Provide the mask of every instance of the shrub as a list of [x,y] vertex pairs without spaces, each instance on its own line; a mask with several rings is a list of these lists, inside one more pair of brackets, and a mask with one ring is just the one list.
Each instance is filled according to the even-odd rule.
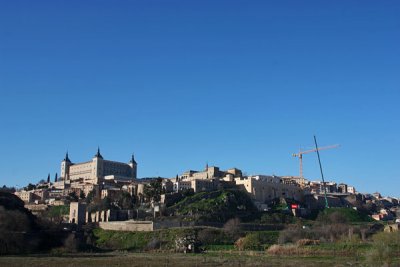
[[270,214],[266,214],[262,215],[260,221],[261,223],[270,224],[285,224],[292,223],[296,220],[295,219],[292,215],[281,213],[274,213]]
[[315,225],[312,229],[308,228],[302,228],[299,226],[297,226],[281,231],[279,237],[279,243],[282,244],[290,242],[294,243],[301,239],[311,239],[323,241],[328,241],[333,242],[341,239],[348,236],[350,232],[354,232],[352,226],[345,224],[337,223],[335,224],[329,224]]
[[231,244],[235,243],[233,242],[238,238],[235,238],[230,234],[223,230],[215,228],[206,228],[201,230],[200,230],[197,237],[200,242],[204,245]]
[[148,251],[149,250],[154,250],[159,249],[161,245],[161,241],[157,238],[153,237],[148,243],[146,247]]
[[273,245],[267,249],[267,253],[271,255],[288,255],[299,254],[303,251],[298,246],[293,244],[288,244],[290,245]]
[[301,239],[319,239],[324,236],[326,235],[322,233],[321,229],[308,229],[310,228],[305,229],[298,227],[293,227],[295,228],[291,228],[281,231],[280,230],[278,242],[279,244],[290,243],[288,242],[294,243]]
[[320,240],[310,239],[299,239],[300,240],[297,240],[296,244],[299,246],[318,245],[320,244]]
[[79,250],[80,246],[80,240],[73,234],[69,234],[67,238],[65,239],[64,243],[64,247],[67,252],[77,252]]
[[7,210],[0,206],[0,231],[11,231],[26,232],[31,230],[31,226],[32,222],[30,220],[27,213],[25,213],[19,210]]
[[349,222],[371,222],[372,220],[367,214],[351,208],[328,208],[330,209],[325,209],[319,213],[317,218],[316,221],[323,224],[328,224],[337,223],[341,224]]
[[185,198],[174,205],[168,208],[168,214],[183,215],[189,220],[216,222],[224,222],[234,217],[239,217],[243,219],[249,219],[257,214],[257,210],[250,198],[246,193],[240,190],[216,190],[218,191],[206,192],[201,192]]
[[391,260],[393,252],[393,250],[390,246],[382,244],[378,244],[380,245],[376,245],[365,253],[365,256],[366,262],[372,266],[390,266],[392,260]]
[[370,250],[366,251],[365,256],[367,263],[374,266],[378,264],[382,265],[383,263],[389,266],[393,258],[400,249],[400,232],[391,233],[381,232],[374,235],[372,239],[373,239],[373,244]]
[[279,235],[275,232],[262,231],[258,232],[253,232],[249,233],[244,237],[238,239],[235,243],[235,247],[239,250],[262,250],[269,246],[277,241],[277,236]]
[[225,223],[223,228],[226,233],[234,239],[237,239],[239,236],[240,238],[241,232],[240,219],[238,218],[234,218],[229,220]]

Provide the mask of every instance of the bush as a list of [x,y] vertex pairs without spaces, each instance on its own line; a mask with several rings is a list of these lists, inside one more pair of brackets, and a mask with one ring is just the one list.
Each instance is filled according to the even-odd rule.
[[63,220],[64,216],[69,214],[69,206],[67,205],[62,205],[60,206],[52,206],[46,211],[41,215],[43,219],[44,218],[51,220],[49,221],[61,223]]
[[237,238],[236,238],[230,234],[223,230],[216,228],[206,228],[199,231],[197,236],[198,240],[202,243],[202,245],[208,246],[206,245],[218,245],[233,244]]
[[385,232],[381,232],[376,234],[372,237],[373,242],[371,250],[366,251],[365,256],[367,263],[374,266],[378,264],[382,265],[382,263],[387,264],[385,265],[390,265],[392,260],[400,250],[400,232],[389,233]]
[[262,249],[262,246],[261,241],[258,235],[253,233],[252,233],[250,234],[249,234],[244,237],[238,239],[235,243],[235,247],[240,250],[258,250]]
[[0,231],[10,231],[27,232],[31,230],[31,225],[32,223],[27,213],[22,212],[18,210],[7,210],[0,206]]
[[78,238],[73,234],[69,234],[67,238],[65,239],[64,243],[64,247],[67,252],[77,252],[79,250],[80,246],[80,242]]
[[152,240],[149,241],[146,247],[147,250],[155,250],[159,249],[161,245],[161,241],[157,238],[153,237]]
[[375,244],[378,243],[390,245],[395,246],[400,246],[400,232],[391,232],[393,233],[385,232],[382,232],[375,234],[372,238]]
[[355,210],[351,208],[328,208],[330,209],[325,209],[319,213],[317,218],[316,221],[323,224],[328,224],[337,223],[341,224],[351,222],[371,222],[372,220],[368,215],[362,212]]
[[320,240],[310,239],[301,239],[297,240],[296,244],[299,246],[305,246],[314,245],[318,245],[320,244]]
[[261,223],[270,224],[284,224],[293,223],[295,222],[295,218],[291,215],[282,213],[274,213],[270,214],[266,214],[262,215],[260,221]]
[[303,254],[304,252],[302,248],[299,248],[299,246],[292,244],[288,244],[290,245],[273,245],[267,249],[267,253],[270,255],[288,255]]
[[365,253],[365,258],[367,263],[372,266],[390,266],[392,259],[394,251],[393,250],[389,245],[381,244],[376,244],[369,250]]
[[223,228],[226,233],[234,239],[236,239],[241,236],[240,218],[234,218],[229,220],[224,224],[224,228]]
[[201,192],[185,198],[174,205],[168,208],[168,214],[172,214],[185,216],[187,220],[214,222],[225,222],[230,219],[235,217],[239,217],[243,219],[249,219],[253,217],[257,214],[257,210],[250,198],[246,193],[240,190],[216,190],[218,191],[206,192]]
[[294,243],[301,239],[310,239],[324,241],[328,241],[333,242],[342,238],[343,236],[348,235],[350,226],[343,224],[334,224],[328,225],[316,226],[311,229],[309,228],[304,229],[298,226],[281,231],[279,236],[279,240],[278,240],[280,244],[289,243],[289,242]]
[[261,232],[253,232],[249,233],[244,237],[238,239],[235,243],[235,247],[239,250],[263,250],[270,245],[276,242],[278,234],[275,232],[259,231]]

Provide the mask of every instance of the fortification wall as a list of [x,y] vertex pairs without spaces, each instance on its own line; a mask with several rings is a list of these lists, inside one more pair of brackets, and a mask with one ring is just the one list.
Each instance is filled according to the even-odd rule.
[[153,222],[149,221],[114,221],[112,222],[99,222],[99,227],[102,229],[106,230],[123,231],[153,231]]

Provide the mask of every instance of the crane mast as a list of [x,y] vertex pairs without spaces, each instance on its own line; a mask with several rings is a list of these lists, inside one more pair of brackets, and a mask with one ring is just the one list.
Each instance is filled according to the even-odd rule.
[[341,145],[335,144],[337,145],[332,145],[323,147],[319,147],[309,150],[303,151],[300,149],[298,153],[295,153],[291,155],[294,157],[300,158],[299,159],[299,167],[300,177],[303,178],[303,155],[306,154],[323,150],[331,149],[339,147]]

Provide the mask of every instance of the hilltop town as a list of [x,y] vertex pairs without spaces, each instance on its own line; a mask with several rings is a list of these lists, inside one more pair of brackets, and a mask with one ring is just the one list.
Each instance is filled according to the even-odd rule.
[[[137,177],[138,164],[133,154],[126,163],[105,159],[98,148],[94,156],[86,162],[73,162],[67,152],[61,163],[60,177],[57,173],[52,181],[49,173],[48,178],[17,190],[5,186],[0,189],[0,255],[12,255],[37,253],[67,257],[83,251],[88,259],[95,261],[99,253],[124,253],[125,257],[112,256],[112,261],[125,266],[131,266],[133,260],[139,265],[159,266],[162,254],[168,254],[166,265],[183,266],[196,265],[199,260],[212,262],[211,266],[219,265],[229,257],[240,265],[265,266],[265,262],[275,262],[279,267],[281,256],[287,257],[285,261],[296,265],[310,259],[313,263],[317,254],[323,261],[336,262],[337,255],[351,264],[375,264],[399,262],[400,213],[399,198],[383,197],[378,193],[364,194],[357,192],[354,186],[343,183],[310,181],[300,176],[282,176],[262,174],[246,175],[238,167],[225,170],[207,164],[203,170],[189,170],[173,177]],[[179,258],[179,253],[200,253],[204,258]],[[73,257],[78,266],[85,266],[84,259]],[[11,258],[5,257],[3,262],[9,266]],[[152,252],[151,260],[143,252]],[[245,254],[248,258],[242,258],[242,252],[259,254]]]
[[[198,224],[225,223],[221,220],[199,221],[195,210],[185,214],[171,208],[184,198],[201,192],[206,193],[228,190],[237,190],[245,194],[259,213],[271,211],[277,205],[284,203],[293,216],[306,218],[312,216],[316,211],[324,209],[326,205],[330,207],[345,207],[363,211],[375,220],[392,221],[400,221],[399,199],[391,197],[382,197],[379,193],[369,194],[363,194],[356,191],[355,187],[345,183],[310,181],[300,176],[280,176],[263,174],[251,175],[243,175],[242,169],[234,168],[223,170],[215,166],[205,166],[204,170],[189,170],[172,178],[157,177],[153,178],[137,178],[137,171],[138,165],[133,155],[127,163],[113,161],[103,158],[99,148],[97,152],[89,161],[76,163],[72,162],[67,152],[61,163],[60,177],[56,174],[53,181],[50,176],[36,184],[31,184],[13,193],[25,202],[25,207],[34,214],[40,216],[54,216],[50,219],[60,222],[76,224],[80,226],[89,223],[99,223],[101,228],[108,229],[138,230],[137,229],[153,230],[159,227],[171,227],[194,221]],[[59,210],[55,215],[53,210]],[[143,224],[146,220],[147,225]]]

